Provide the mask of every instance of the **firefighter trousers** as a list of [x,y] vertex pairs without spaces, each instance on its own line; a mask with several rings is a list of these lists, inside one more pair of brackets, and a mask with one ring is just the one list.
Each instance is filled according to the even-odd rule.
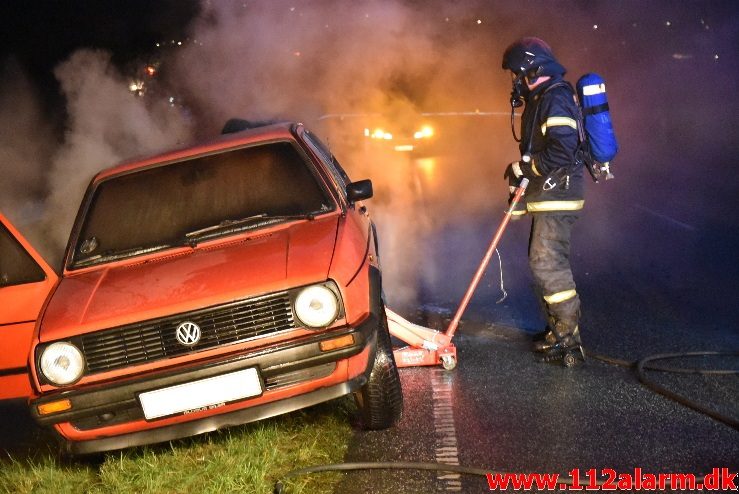
[[575,213],[532,213],[532,225],[529,243],[529,263],[536,285],[536,290],[546,309],[551,329],[555,328],[556,322],[558,333],[562,330],[567,334],[571,334],[578,325],[580,310],[580,300],[576,290],[570,263],[570,243],[572,228],[578,217]]

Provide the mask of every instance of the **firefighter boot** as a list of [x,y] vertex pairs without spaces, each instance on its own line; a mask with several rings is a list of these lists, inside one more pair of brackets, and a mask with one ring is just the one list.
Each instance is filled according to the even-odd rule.
[[[557,338],[553,330],[549,329],[549,325],[544,331],[536,334],[533,338],[534,339],[533,350],[536,352],[542,353],[547,351],[557,344]],[[577,344],[581,346],[581,341],[579,327],[576,327],[572,333],[572,336]]]
[[550,345],[542,345],[541,353],[543,354],[540,360],[542,362],[562,362],[565,367],[572,367],[584,362],[585,356],[581,341],[578,326],[573,330],[569,330],[566,323],[558,320],[553,332],[556,341]]
[[533,344],[533,350],[536,352],[542,352],[544,351],[556,342],[556,338],[552,329],[555,327],[555,318],[552,316],[548,316],[546,327],[541,331],[534,334],[532,338]]

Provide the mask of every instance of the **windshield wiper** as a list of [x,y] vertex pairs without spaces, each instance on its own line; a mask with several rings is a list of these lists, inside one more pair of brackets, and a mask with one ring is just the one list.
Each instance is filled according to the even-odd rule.
[[306,219],[311,220],[315,219],[315,212],[292,215],[270,215],[266,213],[262,213],[239,219],[234,220],[226,219],[217,224],[189,232],[185,234],[186,242],[192,245],[199,241],[217,236],[238,232],[256,226],[261,226],[282,221],[296,219]]
[[217,224],[189,232],[185,234],[185,237],[189,239],[198,237],[204,234],[246,224],[266,217],[266,213],[263,213],[235,220],[226,219]]
[[171,244],[162,244],[158,245],[145,247],[135,247],[127,249],[117,250],[109,250],[100,254],[91,256],[77,260],[74,263],[75,267],[84,267],[89,265],[117,260],[122,258],[140,255],[168,248],[175,246]]

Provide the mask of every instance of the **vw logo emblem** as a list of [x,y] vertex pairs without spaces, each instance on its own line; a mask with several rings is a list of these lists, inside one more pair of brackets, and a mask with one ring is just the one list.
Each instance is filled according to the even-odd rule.
[[179,343],[186,346],[192,346],[198,343],[201,337],[201,330],[198,325],[187,320],[179,325],[176,330],[176,337]]

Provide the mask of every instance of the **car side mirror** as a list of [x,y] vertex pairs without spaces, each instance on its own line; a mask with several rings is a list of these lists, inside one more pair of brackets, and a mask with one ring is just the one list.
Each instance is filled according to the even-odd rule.
[[347,197],[350,203],[371,198],[373,195],[373,189],[371,180],[367,179],[350,183],[346,187]]

